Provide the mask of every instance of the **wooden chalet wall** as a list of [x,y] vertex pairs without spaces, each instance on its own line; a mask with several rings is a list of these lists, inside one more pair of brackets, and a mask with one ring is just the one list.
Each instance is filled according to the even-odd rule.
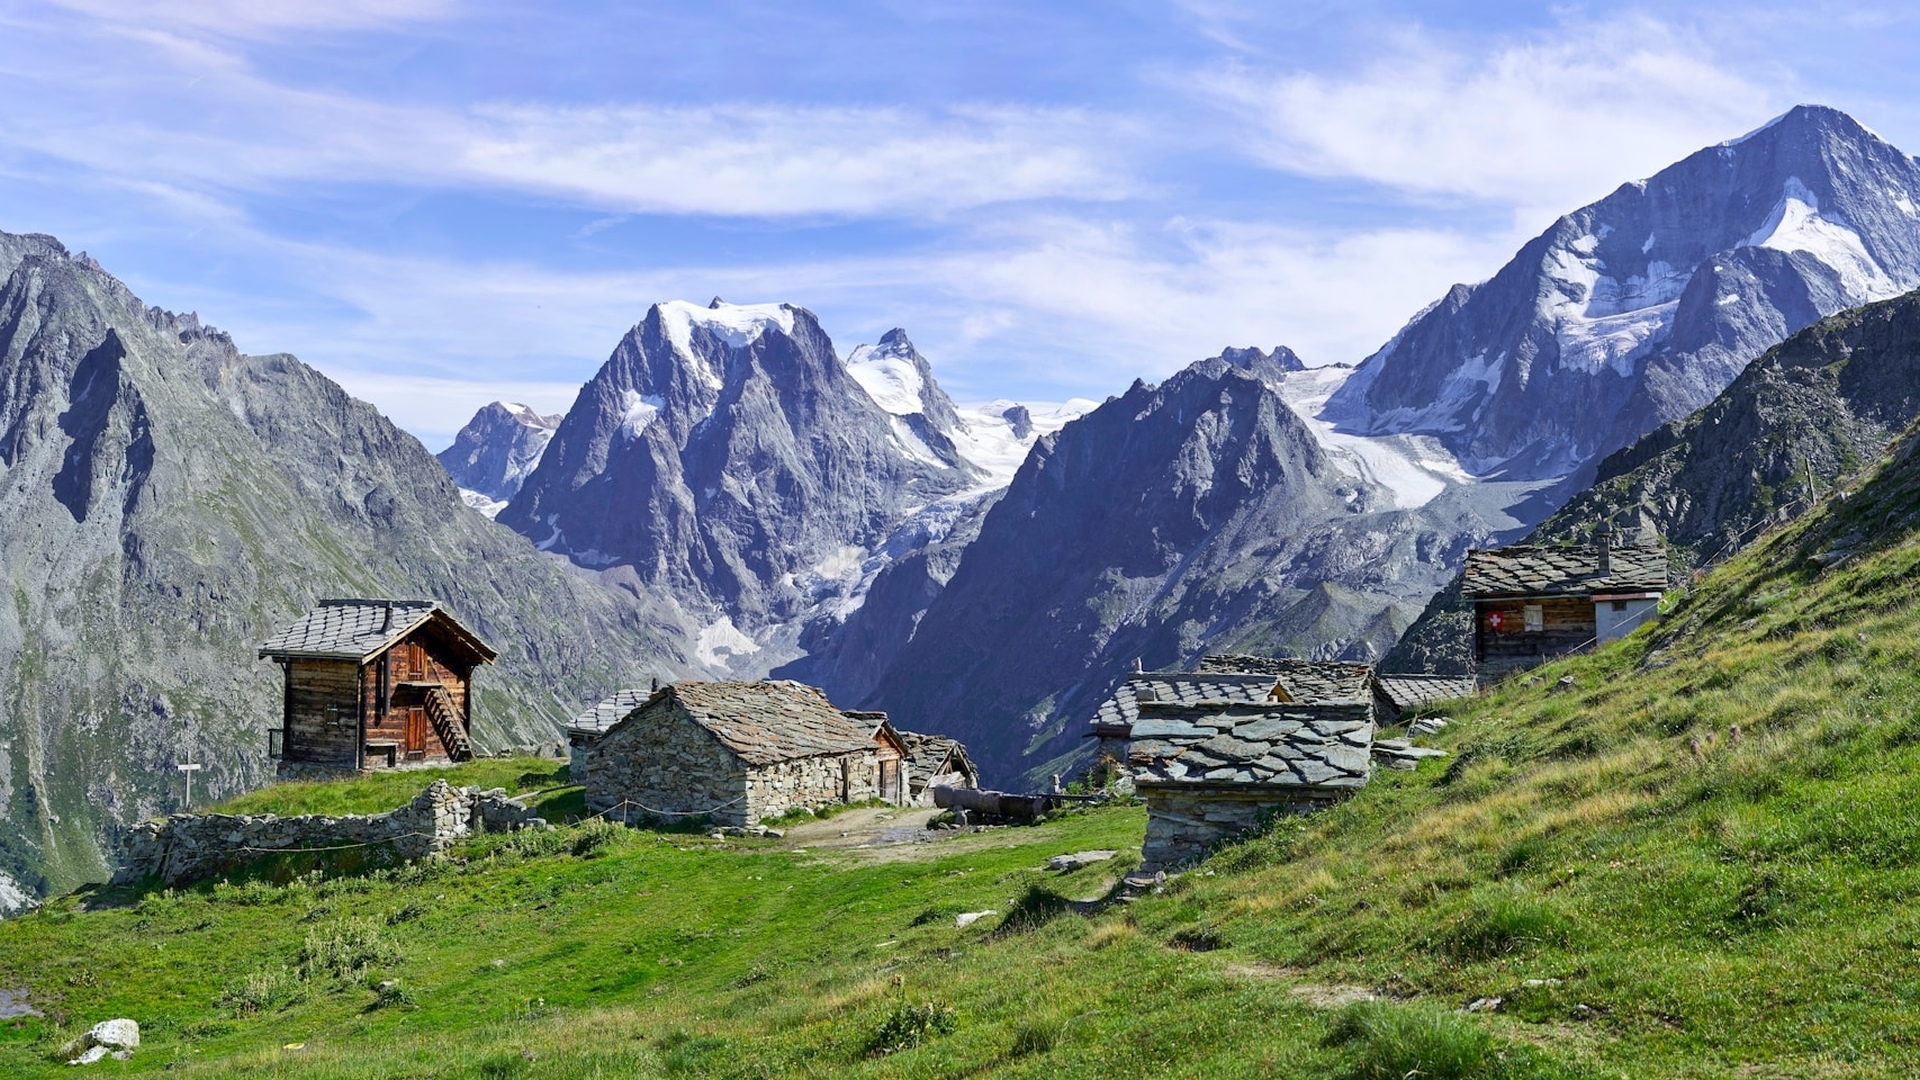
[[352,769],[359,766],[361,718],[357,698],[360,666],[349,660],[295,659],[285,663],[286,689],[284,732],[284,756],[288,760]]
[[429,721],[419,683],[438,683],[452,697],[456,712],[470,729],[469,691],[471,672],[458,670],[442,653],[428,626],[401,640],[361,669],[360,698],[366,719],[365,739],[368,744],[395,743],[399,760],[449,760],[451,755]]
[[[1476,653],[1483,669],[1495,670],[1512,667],[1532,666],[1544,660],[1592,643],[1597,633],[1593,601],[1584,596],[1529,599],[1513,598],[1481,599],[1476,601]],[[1525,626],[1525,607],[1536,604],[1542,608],[1543,625],[1540,631],[1526,631]],[[1491,627],[1489,616],[1496,611],[1501,615],[1501,626],[1497,631]]]

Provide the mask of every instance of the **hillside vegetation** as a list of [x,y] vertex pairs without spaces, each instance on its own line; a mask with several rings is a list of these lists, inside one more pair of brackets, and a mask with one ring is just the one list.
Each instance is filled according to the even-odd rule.
[[[1443,759],[1411,774],[1389,772],[1340,808],[1226,848],[1155,896],[1102,903],[1126,857],[1057,876],[1040,868],[1051,853],[1139,844],[1144,811],[1120,806],[930,844],[827,850],[592,825],[476,842],[460,861],[141,895],[73,897],[0,927],[0,988],[24,987],[50,1016],[0,1023],[0,1073],[60,1075],[56,1047],[91,1022],[125,1014],[141,1021],[146,1045],[118,1071],[329,1078],[727,1076],[1839,1077],[1909,1075],[1920,1065],[1920,812],[1912,793],[1920,783],[1920,457],[1911,431],[1866,481],[1703,579],[1660,623],[1611,648],[1548,666],[1453,711]],[[954,915],[987,908],[999,914],[958,930]]]

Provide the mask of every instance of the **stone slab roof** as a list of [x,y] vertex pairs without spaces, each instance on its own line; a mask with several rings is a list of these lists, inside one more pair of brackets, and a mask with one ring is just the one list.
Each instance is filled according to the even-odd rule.
[[848,714],[834,707],[820,689],[793,681],[718,682],[681,681],[662,688],[660,696],[672,700],[737,756],[750,765],[764,765],[797,758],[848,753],[873,748],[876,727],[883,724]]
[[439,620],[453,639],[470,651],[478,662],[490,662],[496,654],[431,600],[362,599],[327,599],[261,645],[257,653],[262,657],[339,659],[365,661],[428,622]]
[[590,707],[574,717],[568,724],[568,732],[594,735],[603,734],[644,704],[658,691],[647,689],[629,689],[620,691]]
[[1200,661],[1199,670],[1205,672],[1256,674],[1275,678],[1294,701],[1303,704],[1357,703],[1370,701],[1372,693],[1372,668],[1367,664],[1342,661],[1317,661],[1289,658],[1275,658],[1230,654],[1208,654]]
[[1636,592],[1665,590],[1668,584],[1668,568],[1665,547],[1654,545],[1614,545],[1608,550],[1609,574],[1600,573],[1600,547],[1596,545],[1517,545],[1499,549],[1469,550],[1461,582],[1463,595],[1471,599],[1511,596],[1584,596],[1595,592],[1616,591]]
[[1377,674],[1376,680],[1383,695],[1396,709],[1406,710],[1437,702],[1473,696],[1478,689],[1474,678],[1423,674],[1407,674],[1397,675]]
[[1157,710],[1135,723],[1128,758],[1137,783],[1248,787],[1303,787],[1351,789],[1363,786],[1369,778],[1374,726],[1368,706],[1349,704],[1320,706],[1238,704],[1225,706],[1175,706]]
[[1100,706],[1093,721],[1093,727],[1124,727],[1139,720],[1141,700],[1169,703],[1196,704],[1203,702],[1266,702],[1276,681],[1272,676],[1241,673],[1148,673],[1129,676],[1110,698]]

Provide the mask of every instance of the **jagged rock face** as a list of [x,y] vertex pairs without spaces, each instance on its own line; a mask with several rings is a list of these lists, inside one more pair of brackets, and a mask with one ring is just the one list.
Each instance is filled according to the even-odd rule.
[[[1416,509],[1397,508],[1392,494],[1343,469],[1267,378],[1219,358],[1198,363],[1155,388],[1141,384],[1039,442],[942,587],[931,570],[907,562],[889,569],[850,622],[913,635],[865,701],[886,709],[905,726],[959,736],[992,782],[1042,781],[1046,772],[1084,755],[1081,724],[1136,658],[1153,667],[1193,661],[1203,651],[1257,650],[1370,659],[1388,647],[1460,556],[1459,546],[1485,539],[1489,526],[1461,493],[1448,493]],[[903,600],[896,608],[887,597],[897,573]],[[909,611],[931,595],[922,615]],[[888,638],[868,628],[865,641]]]
[[705,625],[697,651],[709,664],[747,672],[766,662],[764,632],[792,624],[819,606],[818,589],[834,586],[882,545],[912,511],[974,486],[981,474],[959,458],[942,423],[954,423],[953,410],[904,336],[896,332],[865,358],[871,371],[891,370],[894,388],[917,408],[903,417],[883,409],[841,361],[811,313],[789,305],[734,306],[718,302],[706,309],[680,302],[657,305],[629,332],[562,421],[537,469],[499,519],[533,538],[539,546],[589,566],[612,566],[644,586],[664,588]]
[[1651,529],[1705,561],[1743,546],[1761,526],[1804,512],[1841,477],[1878,457],[1890,440],[1920,414],[1920,291],[1830,317],[1789,338],[1754,362],[1711,404],[1687,418],[1665,426],[1600,463],[1596,482],[1541,525],[1536,535],[1552,539],[1567,538],[1601,520],[1626,528]]
[[436,456],[466,495],[469,505],[492,517],[517,493],[525,479],[537,465],[563,415],[542,416],[527,406],[515,403],[495,402],[483,407],[457,434],[453,444]]
[[265,732],[280,718],[281,672],[253,654],[258,643],[323,595],[435,596],[501,651],[500,662],[477,676],[476,735],[483,746],[552,740],[576,705],[657,665],[664,675],[686,669],[658,612],[538,555],[521,538],[466,509],[448,475],[416,440],[291,356],[242,356],[225,335],[141,303],[90,260],[41,237],[0,237],[0,499],[0,702],[0,872],[42,891],[106,877],[102,854],[117,829],[177,803],[181,780],[172,766],[189,747],[207,767],[195,779],[196,797],[224,797],[269,779]]
[[1277,346],[1270,352],[1263,352],[1256,347],[1224,349],[1217,359],[1264,375],[1307,371],[1306,366],[1294,351],[1285,346]]
[[1485,284],[1456,287],[1365,362],[1328,404],[1328,415],[1356,433],[1423,432],[1439,436],[1475,472],[1540,477],[1570,474],[1660,425],[1702,407],[1767,347],[1823,316],[1920,285],[1920,166],[1834,109],[1802,106],[1741,140],[1702,150],[1645,181],[1627,184],[1599,202],[1563,217]]

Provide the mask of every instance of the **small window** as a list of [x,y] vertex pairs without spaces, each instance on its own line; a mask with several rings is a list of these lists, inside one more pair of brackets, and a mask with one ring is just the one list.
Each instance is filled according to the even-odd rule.
[[1625,612],[1628,608],[1628,602],[1621,600],[1616,600],[1611,602],[1611,609],[1615,612]]
[[1543,607],[1539,605],[1525,605],[1524,610],[1524,628],[1526,632],[1541,632],[1544,628],[1544,620]]

